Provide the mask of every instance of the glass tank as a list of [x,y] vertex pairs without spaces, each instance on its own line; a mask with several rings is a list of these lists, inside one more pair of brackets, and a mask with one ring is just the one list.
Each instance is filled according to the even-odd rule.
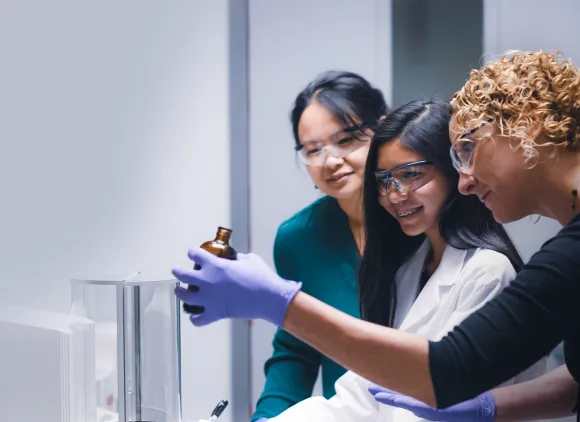
[[71,313],[91,319],[95,325],[95,346],[96,388],[86,388],[87,394],[96,394],[96,399],[89,400],[97,405],[97,422],[181,422],[180,337],[179,313],[180,307],[173,290],[178,281],[170,277],[152,277],[137,272],[128,274],[117,274],[93,277],[89,276],[71,278],[72,298]]

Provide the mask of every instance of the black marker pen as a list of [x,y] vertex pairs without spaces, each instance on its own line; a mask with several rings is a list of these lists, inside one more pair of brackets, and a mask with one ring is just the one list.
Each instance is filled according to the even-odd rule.
[[226,400],[222,400],[217,404],[212,413],[209,420],[211,422],[215,422],[225,409],[228,405],[228,401]]

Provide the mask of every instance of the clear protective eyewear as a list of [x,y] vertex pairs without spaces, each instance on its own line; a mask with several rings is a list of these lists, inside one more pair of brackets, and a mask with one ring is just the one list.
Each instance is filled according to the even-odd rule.
[[430,182],[436,176],[436,170],[431,161],[422,160],[401,165],[387,171],[374,171],[379,196],[389,196],[392,185],[400,194],[406,194],[419,188]]
[[[450,151],[451,160],[454,167],[459,173],[468,173],[473,161],[473,155],[479,140],[492,134],[492,128],[491,121],[486,120],[480,125],[458,138],[451,146]],[[477,131],[477,137],[474,136]]]
[[308,142],[296,146],[295,149],[303,162],[309,166],[320,166],[325,164],[328,154],[336,158],[343,158],[365,145],[368,144],[372,137],[368,130],[375,126],[369,124],[358,124],[344,129],[332,135],[329,143],[317,142]]

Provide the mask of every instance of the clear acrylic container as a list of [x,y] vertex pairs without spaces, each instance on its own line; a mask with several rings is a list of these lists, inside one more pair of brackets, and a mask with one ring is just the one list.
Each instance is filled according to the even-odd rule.
[[180,337],[180,305],[173,292],[178,280],[168,277],[151,277],[135,272],[127,274],[117,274],[93,277],[75,277],[71,279],[72,299],[71,313],[91,319],[95,324],[96,397],[98,422],[181,422]]

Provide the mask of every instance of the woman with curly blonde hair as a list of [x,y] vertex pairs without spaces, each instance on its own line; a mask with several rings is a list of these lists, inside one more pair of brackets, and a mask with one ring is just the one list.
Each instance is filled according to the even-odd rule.
[[[345,367],[372,382],[392,389],[373,386],[369,389],[378,401],[408,408],[425,419],[444,421],[475,421],[544,419],[570,415],[577,410],[580,375],[580,213],[580,149],[580,71],[556,54],[539,51],[531,53],[515,52],[472,72],[465,86],[453,97],[450,130],[452,160],[460,174],[459,189],[463,194],[476,194],[500,223],[510,222],[534,213],[558,220],[564,227],[537,252],[509,286],[480,309],[466,318],[447,335],[438,341],[353,318],[300,291],[301,283],[282,279],[254,254],[241,254],[237,262],[220,259],[198,248],[190,250],[189,257],[201,265],[201,270],[173,269],[179,281],[199,286],[199,292],[182,299],[205,307],[205,313],[194,324],[205,325],[223,318],[264,319],[278,325]],[[563,341],[566,364],[557,370],[524,384],[488,391],[532,365]]]

